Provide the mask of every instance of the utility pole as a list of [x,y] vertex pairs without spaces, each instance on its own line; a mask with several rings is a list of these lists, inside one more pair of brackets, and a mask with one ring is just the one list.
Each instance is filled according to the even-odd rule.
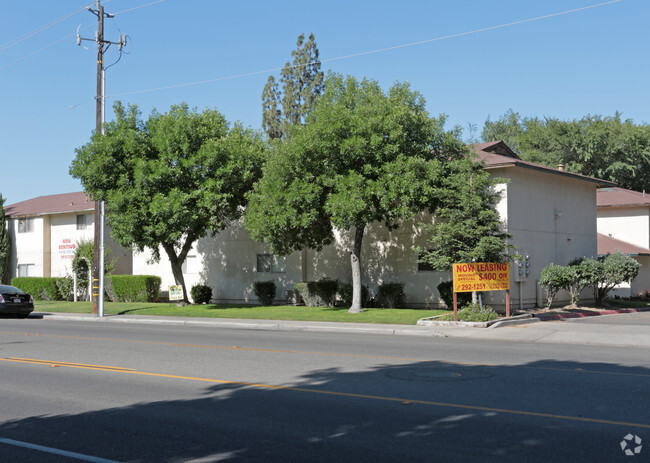
[[[81,40],[93,41],[97,42],[97,85],[96,108],[96,134],[103,134],[105,107],[105,78],[104,55],[112,43],[117,45],[120,51],[126,43],[126,35],[121,35],[118,42],[104,41],[104,18],[110,18],[114,16],[104,12],[104,7],[100,4],[100,0],[96,0],[96,9],[85,7],[98,18],[98,30],[94,39],[81,38],[77,31],[77,44],[81,45]],[[103,317],[104,311],[104,217],[104,201],[95,201],[94,218],[94,247],[92,295],[93,301],[93,315]]]

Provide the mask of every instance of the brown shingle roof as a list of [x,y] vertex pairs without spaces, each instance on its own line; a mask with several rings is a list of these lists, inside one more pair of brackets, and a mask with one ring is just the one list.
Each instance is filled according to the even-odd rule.
[[22,216],[33,216],[62,213],[94,210],[95,205],[84,192],[77,192],[53,195],[42,196],[5,206],[4,209],[6,215],[15,217]]
[[610,236],[598,233],[597,238],[597,251],[600,256],[618,251],[631,255],[650,255],[650,249],[643,248],[611,237]]
[[616,187],[614,188],[604,188],[599,190],[597,196],[597,207],[620,207],[643,206],[650,206],[650,194],[647,194]]
[[502,141],[486,142],[469,146],[476,154],[479,159],[483,161],[486,169],[509,167],[519,167],[547,172],[553,174],[570,177],[598,184],[599,187],[614,187],[615,183],[604,180],[552,168],[523,160],[515,153]]

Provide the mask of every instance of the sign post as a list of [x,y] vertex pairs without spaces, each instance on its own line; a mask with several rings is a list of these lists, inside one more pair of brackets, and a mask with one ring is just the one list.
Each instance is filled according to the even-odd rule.
[[506,316],[510,317],[510,267],[509,263],[453,263],[453,289],[454,321],[458,321],[457,308],[457,292],[489,291],[506,290]]

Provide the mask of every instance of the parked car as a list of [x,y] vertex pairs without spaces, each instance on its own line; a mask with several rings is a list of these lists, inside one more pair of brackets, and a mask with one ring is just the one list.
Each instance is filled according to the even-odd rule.
[[0,314],[14,314],[20,318],[26,318],[34,309],[34,301],[31,295],[13,286],[7,285],[0,285]]

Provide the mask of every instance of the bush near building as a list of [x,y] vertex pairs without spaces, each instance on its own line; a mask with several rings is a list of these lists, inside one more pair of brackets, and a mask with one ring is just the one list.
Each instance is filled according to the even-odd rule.
[[106,277],[105,282],[111,282],[105,285],[105,289],[110,299],[114,302],[154,302],[159,298],[161,283],[161,278],[157,276],[145,275],[113,275]]

